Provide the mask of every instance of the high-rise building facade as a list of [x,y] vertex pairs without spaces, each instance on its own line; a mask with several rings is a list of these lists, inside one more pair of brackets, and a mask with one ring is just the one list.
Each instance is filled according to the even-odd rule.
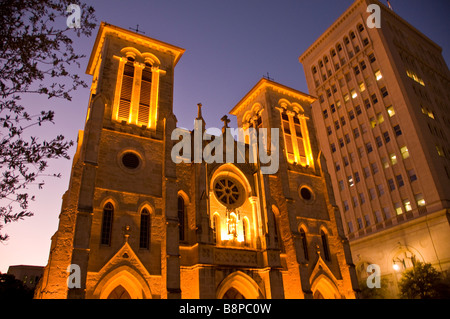
[[[398,291],[398,281],[402,272],[418,260],[431,263],[439,271],[446,272],[450,267],[450,229],[449,225],[450,191],[450,74],[440,47],[378,0],[357,0],[299,57],[305,72],[310,94],[319,98],[313,105],[313,115],[321,148],[327,160],[337,204],[340,208],[346,234],[350,241],[353,257],[361,283],[366,277],[368,264],[380,265],[388,297],[395,297]],[[380,10],[378,17],[375,10],[369,5],[377,5]]]

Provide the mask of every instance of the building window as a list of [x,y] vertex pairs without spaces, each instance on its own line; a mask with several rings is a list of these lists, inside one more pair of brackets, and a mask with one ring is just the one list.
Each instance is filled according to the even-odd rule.
[[376,221],[377,224],[382,222],[383,220],[382,215],[380,211],[376,211],[375,213],[375,217]]
[[370,200],[375,200],[373,199],[377,198],[377,196],[375,188],[370,188],[369,190],[369,194]]
[[300,230],[300,234],[302,245],[304,256],[305,260],[309,260],[308,247],[307,239],[305,231],[304,231],[302,227]]
[[403,175],[397,175],[396,177],[397,183],[399,188],[404,186],[404,182],[402,176]]
[[349,233],[353,233],[354,231],[353,225],[352,222],[348,222],[348,231]]
[[395,203],[394,205],[397,217],[398,216],[403,214],[403,211],[401,203]]
[[365,215],[364,217],[366,226],[367,227],[371,225],[370,220],[370,219],[369,215]]
[[371,143],[370,142],[366,144],[366,149],[368,154],[370,154],[373,150]]
[[102,223],[101,236],[101,244],[110,246],[111,244],[112,225],[114,212],[114,208],[112,204],[108,203],[104,206],[103,211]]
[[374,94],[371,96],[372,102],[374,105],[378,102],[378,100],[376,94]]
[[247,245],[249,245],[251,241],[250,240],[250,232],[249,223],[247,218],[244,218],[243,221],[243,231],[244,243]]
[[414,72],[410,70],[407,70],[407,75],[416,82],[423,86],[425,86],[425,84],[423,80]]
[[439,156],[441,157],[445,157],[445,155],[443,149],[440,145],[436,145],[436,149]]
[[349,164],[348,158],[349,157],[345,156],[344,155],[343,160],[345,166],[346,168]]
[[348,145],[351,141],[349,134],[347,134],[343,137],[345,137],[345,140]]
[[382,140],[380,136],[379,136],[377,137],[376,138],[376,144],[378,148],[382,147],[383,145],[383,144]]
[[371,177],[369,176],[371,175],[369,167],[364,167],[363,170],[364,170],[364,174],[365,178]]
[[354,185],[354,183],[353,176],[351,175],[347,177],[348,181],[349,187],[353,187]]
[[381,185],[377,185],[379,195],[381,196],[384,195],[384,189],[383,185],[379,184]]
[[391,153],[393,154],[389,154],[391,155],[389,156],[392,164],[393,165],[397,164],[397,157],[395,153]]
[[180,241],[184,241],[185,239],[185,224],[186,220],[185,215],[185,204],[184,199],[180,196],[178,196],[178,212],[179,232],[179,239]]
[[349,119],[352,120],[355,118],[355,115],[353,110],[352,110],[348,112],[349,116]]
[[395,115],[395,111],[393,107],[394,106],[388,106],[387,109],[387,111],[389,115],[389,117],[393,117]]
[[349,211],[349,208],[348,201],[343,201],[343,206],[345,211]]
[[378,173],[378,167],[376,163],[372,163],[371,166],[373,175],[376,175],[374,174]]
[[381,93],[383,98],[388,96],[389,94],[386,88],[387,87],[384,87],[380,89]]
[[130,117],[131,104],[132,94],[134,75],[134,59],[129,56],[128,60],[124,66],[124,70],[122,78],[122,85],[120,93],[120,98],[118,110],[118,119],[120,120],[129,121]]
[[361,204],[362,206],[365,202],[365,197],[364,193],[360,193],[359,195]]
[[374,63],[376,61],[376,57],[375,57],[374,53],[370,53],[368,57],[369,57],[369,61],[372,63]]
[[426,206],[426,203],[424,199],[423,194],[418,194],[416,195],[415,196],[416,202],[419,207],[422,207]]
[[333,142],[330,146],[332,153],[335,153],[336,151],[336,147],[334,143]]
[[340,127],[339,121],[335,121],[334,125],[335,123],[335,128],[337,131]]
[[144,249],[148,249],[149,247],[150,233],[150,215],[148,210],[147,209],[143,209],[141,213],[140,228],[140,243],[139,247]]
[[220,243],[221,239],[220,226],[220,219],[219,215],[215,214],[213,218],[213,226],[212,224],[213,236],[214,241],[216,244]]
[[390,137],[388,132],[384,132],[383,134],[384,140],[386,144],[390,142]]
[[371,108],[371,104],[369,100],[370,99],[365,99],[364,102],[364,104],[366,108],[367,109]]
[[400,127],[400,125],[398,125],[394,127],[394,130],[395,134],[397,137],[402,135],[402,131]]
[[406,211],[407,212],[412,211],[412,208],[411,203],[409,199],[405,199],[404,201],[403,199],[403,204]]
[[359,172],[355,172],[354,174],[355,178],[355,182],[358,183],[360,182],[360,177]]
[[361,218],[357,218],[358,228],[359,230],[360,228],[360,230],[364,228],[363,223]]
[[383,76],[382,75],[380,70],[377,70],[375,73],[375,77],[377,81],[381,80]]
[[142,76],[140,92],[140,96],[138,114],[138,124],[148,125],[150,121],[150,108],[151,86],[152,77],[151,66],[149,63],[145,63],[145,67],[142,71]]
[[359,83],[359,88],[360,92],[364,92],[366,89],[364,82],[360,82],[362,83]]
[[370,43],[369,42],[368,38],[364,38],[363,41],[364,46],[366,46]]
[[385,169],[389,168],[390,164],[389,163],[389,159],[385,157],[383,157],[382,160],[382,164],[384,168]]
[[401,152],[403,159],[405,159],[409,158],[410,155],[407,147],[405,146],[404,146],[400,149],[401,151]]
[[329,136],[332,135],[332,129],[329,125],[327,128],[327,132]]
[[408,175],[411,183],[412,182],[413,182],[417,180],[417,177],[415,172],[414,169],[410,169],[412,170],[408,170]]
[[327,110],[323,110],[323,115],[324,119],[327,119],[328,117],[328,111]]
[[339,183],[339,187],[342,192],[345,188],[345,186],[344,181],[340,180]]
[[355,139],[359,137],[360,137],[360,133],[358,128],[356,128],[353,130],[354,136]]
[[321,230],[321,234],[322,244],[324,252],[324,257],[326,261],[330,261],[330,253],[328,244],[328,240],[327,236],[323,230]]
[[360,64],[361,70],[365,70],[367,67],[365,61],[361,61]]
[[360,71],[359,66],[355,66],[354,69],[353,67],[355,75],[359,75],[360,73]]
[[396,189],[395,184],[393,179],[389,179],[388,182],[389,187],[390,191],[394,191]]
[[352,200],[353,198],[353,205],[355,208],[358,207],[359,202],[358,201],[357,197],[355,196],[353,196]]

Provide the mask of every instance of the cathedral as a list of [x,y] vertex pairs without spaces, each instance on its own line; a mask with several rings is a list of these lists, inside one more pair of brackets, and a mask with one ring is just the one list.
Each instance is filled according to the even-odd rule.
[[[223,155],[224,161],[195,161],[195,145],[191,159],[179,153],[174,161],[172,149],[183,139],[192,137],[203,150],[213,143],[217,144],[218,138],[205,138],[205,124],[200,103],[194,129],[174,138],[177,122],[173,109],[174,70],[185,50],[170,44],[102,22],[87,67],[87,73],[93,77],[84,130],[79,132],[77,149],[73,161],[69,187],[63,198],[58,228],[52,239],[48,263],[35,294],[36,299],[342,299],[357,298],[359,289],[349,245],[345,236],[339,211],[334,199],[329,173],[315,133],[311,105],[316,98],[263,77],[228,113],[237,119],[238,127],[247,130],[267,129],[269,153],[278,155],[278,171],[264,174],[267,163],[251,155],[255,146],[248,137],[220,139],[223,147],[214,149],[214,155]],[[76,270],[78,285],[71,285],[69,278],[72,269]],[[224,116],[223,134],[228,135],[228,118]]]

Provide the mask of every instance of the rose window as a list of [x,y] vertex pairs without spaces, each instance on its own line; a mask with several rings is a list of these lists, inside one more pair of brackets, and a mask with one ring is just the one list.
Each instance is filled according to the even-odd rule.
[[228,178],[218,178],[214,185],[214,192],[218,200],[224,205],[228,207],[237,207],[243,203],[244,199],[242,186],[236,181],[227,177]]

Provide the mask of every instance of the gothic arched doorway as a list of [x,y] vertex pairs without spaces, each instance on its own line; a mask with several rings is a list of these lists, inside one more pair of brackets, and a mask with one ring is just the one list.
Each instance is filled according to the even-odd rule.
[[110,293],[107,299],[131,299],[131,297],[127,290],[123,287],[124,286],[119,285]]
[[234,288],[231,288],[223,295],[222,299],[230,299],[234,300],[241,299],[246,299],[239,291]]

